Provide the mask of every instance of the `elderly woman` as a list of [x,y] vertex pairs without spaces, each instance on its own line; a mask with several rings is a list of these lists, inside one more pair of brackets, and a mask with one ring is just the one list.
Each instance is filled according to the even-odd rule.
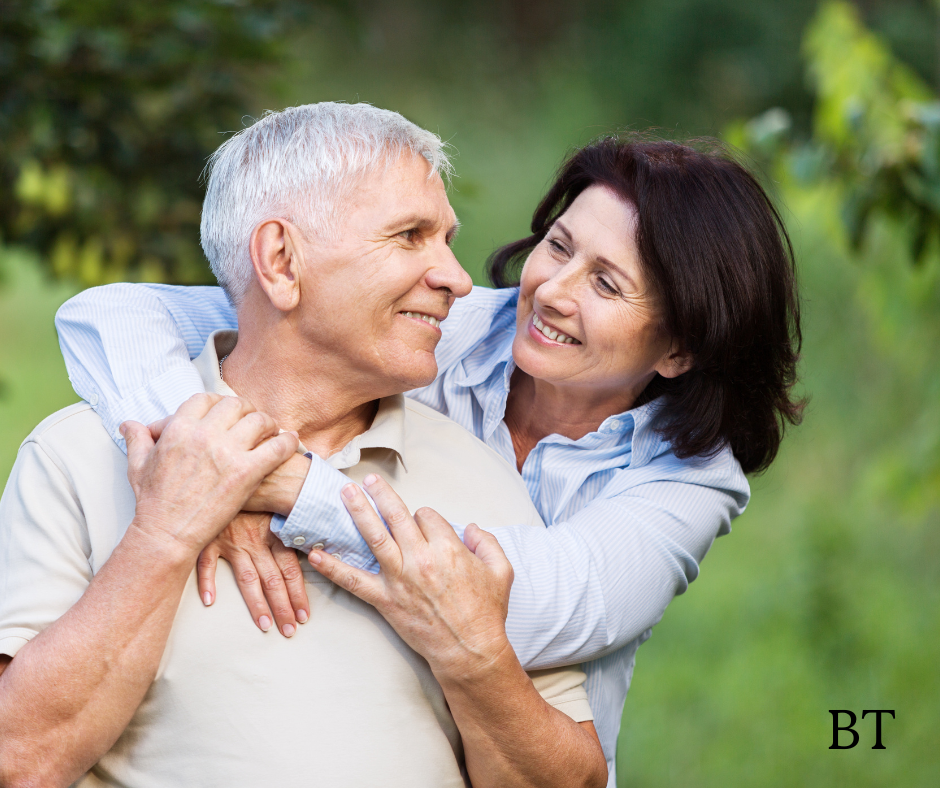
[[[744,474],[765,470],[776,455],[786,422],[798,423],[802,404],[790,398],[801,337],[792,250],[780,218],[754,177],[720,150],[627,137],[604,139],[573,153],[535,212],[530,235],[495,252],[489,264],[495,290],[480,288],[455,304],[442,328],[436,381],[409,395],[446,414],[516,464],[548,529],[502,528],[490,536],[458,524],[448,527],[429,509],[412,518],[381,479],[369,479],[368,490],[391,525],[392,540],[358,489],[344,488],[347,479],[317,457],[308,469],[299,456],[271,479],[262,508],[282,514],[271,524],[278,537],[260,549],[251,517],[235,525],[200,565],[200,591],[212,602],[211,567],[220,551],[247,576],[274,578],[265,590],[250,581],[242,589],[257,624],[267,630],[273,616],[283,634],[291,635],[308,610],[302,582],[276,580],[296,576],[295,553],[282,545],[317,542],[310,561],[319,571],[378,607],[409,643],[444,636],[487,657],[489,623],[473,619],[472,594],[503,593],[495,579],[507,558],[515,574],[504,632],[527,670],[585,661],[588,692],[613,786],[616,740],[636,651],[675,594],[683,593],[713,541],[745,507],[749,493]],[[85,292],[62,307],[56,321],[75,389],[115,425],[125,418],[147,420],[166,413],[193,391],[185,369],[214,329],[234,327],[234,316],[221,291],[120,285]],[[334,510],[308,506],[305,489],[336,489]],[[130,343],[140,350],[133,361],[120,351]]]

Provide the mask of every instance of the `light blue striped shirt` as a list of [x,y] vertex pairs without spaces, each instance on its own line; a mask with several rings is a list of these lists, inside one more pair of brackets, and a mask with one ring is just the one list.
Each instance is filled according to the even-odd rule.
[[[749,496],[748,483],[729,449],[707,459],[678,460],[653,429],[655,402],[607,418],[597,430],[576,441],[555,434],[542,439],[528,456],[521,471],[528,490],[548,528],[510,527],[493,530],[515,571],[507,623],[508,636],[526,669],[584,662],[589,697],[614,786],[614,759],[623,706],[633,671],[635,653],[674,596],[685,591],[715,538],[730,531],[730,521],[743,511]],[[189,360],[199,354],[212,330],[237,327],[234,313],[220,289],[121,284],[87,290],[62,306],[55,321],[74,390],[97,410],[112,437],[123,446],[118,427],[127,418],[147,423],[175,411],[184,400],[204,387]],[[510,435],[503,418],[513,364],[511,351],[518,291],[475,288],[469,296],[457,301],[445,323],[437,354],[439,376],[432,385],[408,394],[460,423],[512,463],[516,463]],[[316,457],[291,516],[272,525],[288,546],[300,535],[306,549],[320,540],[352,565],[374,570],[374,560],[341,503],[338,491],[349,479]]]

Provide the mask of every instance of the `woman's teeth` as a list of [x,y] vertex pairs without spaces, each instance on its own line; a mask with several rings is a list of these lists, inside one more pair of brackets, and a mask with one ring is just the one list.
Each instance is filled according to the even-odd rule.
[[422,320],[435,327],[439,327],[441,321],[431,316],[415,312],[402,312],[404,316]]
[[537,314],[533,314],[533,323],[537,330],[541,332],[545,336],[550,339],[559,343],[566,344],[580,344],[580,342],[569,336],[545,326],[539,318]]

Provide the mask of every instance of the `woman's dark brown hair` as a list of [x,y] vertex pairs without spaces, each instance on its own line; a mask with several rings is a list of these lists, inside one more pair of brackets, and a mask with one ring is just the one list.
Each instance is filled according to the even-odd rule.
[[558,177],[534,213],[530,236],[497,250],[489,259],[489,272],[495,287],[514,286],[526,257],[582,191],[593,185],[605,185],[637,210],[637,244],[643,269],[657,296],[663,328],[695,357],[691,370],[675,378],[654,377],[635,405],[658,399],[657,428],[679,458],[711,454],[728,445],[746,473],[765,471],[776,455],[787,423],[800,423],[804,402],[792,397],[801,342],[800,315],[793,250],[781,217],[756,179],[713,140],[682,144],[633,136],[604,138],[574,153],[560,169]]

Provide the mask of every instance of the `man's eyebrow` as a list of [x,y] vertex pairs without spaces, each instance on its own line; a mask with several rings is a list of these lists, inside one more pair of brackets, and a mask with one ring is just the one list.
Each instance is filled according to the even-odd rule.
[[413,214],[409,214],[394,218],[387,224],[386,229],[393,234],[406,229],[410,229],[414,228],[423,229],[433,226],[434,222],[427,215]]
[[[595,258],[600,264],[614,271],[629,282],[635,288],[637,288],[636,283],[631,275],[622,268],[605,257],[598,255]],[[559,219],[554,223],[553,228],[558,228],[562,234],[566,236],[569,241],[574,240],[570,232]]]

